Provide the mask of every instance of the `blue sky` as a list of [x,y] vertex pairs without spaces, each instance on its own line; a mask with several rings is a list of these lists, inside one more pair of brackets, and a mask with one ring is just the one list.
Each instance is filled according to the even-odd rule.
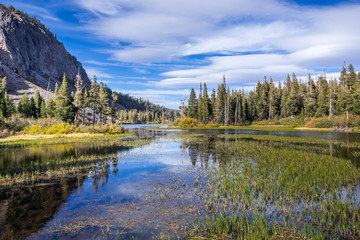
[[63,42],[67,50],[82,63],[90,78],[95,75],[112,89],[138,97],[144,98],[161,105],[172,108],[178,108],[181,98],[189,94],[191,86],[198,90],[200,82],[206,82],[209,88],[216,88],[224,73],[231,87],[250,89],[265,76],[271,76],[276,81],[284,81],[287,74],[294,72],[304,80],[309,73],[315,76],[321,74],[325,70],[328,78],[337,77],[344,62],[353,64],[358,72],[360,60],[360,30],[358,26],[360,9],[360,1],[280,0],[225,0],[219,1],[197,0],[70,0],[55,1],[33,0],[1,1],[5,5],[12,5],[38,18],[57,35],[58,39]]

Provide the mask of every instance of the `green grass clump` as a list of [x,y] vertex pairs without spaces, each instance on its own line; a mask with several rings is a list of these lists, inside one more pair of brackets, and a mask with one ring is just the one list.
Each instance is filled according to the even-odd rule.
[[[221,156],[229,156],[225,160],[219,159],[220,167],[211,169],[205,178],[200,191],[201,198],[206,202],[207,210],[210,215],[196,223],[192,231],[188,232],[189,237],[215,239],[327,239],[331,238],[344,239],[358,239],[360,235],[360,206],[356,199],[358,185],[360,178],[360,172],[351,161],[321,154],[287,148],[280,148],[264,144],[263,140],[275,140],[285,145],[291,143],[308,143],[309,138],[298,138],[271,136],[244,136],[243,140],[239,135],[236,141],[218,141],[214,143],[215,152]],[[316,144],[322,144],[328,140],[318,139]],[[248,141],[250,137],[260,141]]]
[[0,147],[21,147],[31,145],[40,145],[53,144],[57,144],[75,142],[84,142],[109,139],[133,137],[137,135],[133,133],[123,133],[121,134],[103,135],[99,135],[80,137],[74,137],[58,136],[54,136],[54,138],[44,138],[29,140],[20,140],[5,142],[0,142]]

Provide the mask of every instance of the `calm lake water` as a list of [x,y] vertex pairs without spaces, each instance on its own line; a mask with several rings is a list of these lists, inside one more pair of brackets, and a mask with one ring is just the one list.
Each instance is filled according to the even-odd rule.
[[[90,173],[84,176],[71,176],[60,181],[4,190],[0,194],[0,239],[144,239],[157,239],[165,232],[175,231],[193,220],[195,216],[203,214],[203,201],[194,196],[190,187],[197,173],[218,165],[219,159],[227,156],[218,156],[213,150],[213,145],[218,141],[225,141],[219,135],[236,133],[290,136],[313,137],[339,140],[349,144],[356,142],[360,143],[360,134],[328,132],[276,132],[233,130],[191,130],[191,131],[147,129],[145,125],[128,125],[127,131],[137,133],[139,138],[150,139],[149,143],[143,146],[134,148],[119,146],[115,142],[120,140],[82,142],[17,148],[0,149],[0,173],[18,173],[49,159],[58,159],[103,153],[116,153],[116,159],[106,165],[100,174]],[[359,148],[344,145],[326,144],[319,149],[312,150],[351,160],[356,166],[360,168],[360,159]],[[198,135],[204,140],[202,145],[188,143],[187,136]]]

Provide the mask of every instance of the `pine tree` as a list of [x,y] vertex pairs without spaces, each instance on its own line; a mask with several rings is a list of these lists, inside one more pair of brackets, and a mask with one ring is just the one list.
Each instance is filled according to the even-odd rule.
[[288,103],[289,103],[288,100],[290,92],[291,86],[291,82],[290,77],[288,74],[287,77],[286,81],[282,90],[281,99],[281,110],[280,117],[288,117],[289,110]]
[[225,118],[225,108],[226,94],[225,87],[224,83],[220,85],[219,84],[215,102],[214,121],[219,124],[224,124]]
[[37,118],[37,112],[35,100],[33,97],[31,97],[30,102],[30,117],[35,118]]
[[269,104],[270,106],[269,97],[269,93],[270,87],[266,80],[266,77],[264,77],[264,83],[262,84],[258,82],[259,91],[259,95],[258,114],[258,120],[262,120],[270,118],[269,117]]
[[51,118],[55,117],[56,115],[56,105],[53,99],[49,99],[47,103],[46,110],[46,115]]
[[353,89],[352,99],[353,97],[353,114],[360,115],[360,82],[358,78],[354,84]]
[[30,101],[27,93],[26,90],[22,98],[19,102],[17,108],[17,112],[21,114],[25,117],[30,117],[31,115],[31,110]]
[[42,101],[41,104],[40,109],[40,113],[39,117],[41,118],[45,118],[47,117],[47,113],[46,108],[45,101]]
[[299,87],[299,111],[302,115],[303,117],[305,113],[304,111],[305,109],[305,105],[306,93],[307,95],[306,90],[306,84],[304,83],[300,80]]
[[11,99],[7,93],[7,91],[5,91],[4,99],[5,101],[6,111],[6,115],[3,116],[6,117],[10,117],[12,115],[16,112],[16,109],[14,104],[13,99]]
[[289,116],[293,117],[299,113],[300,111],[299,89],[299,84],[296,76],[293,72],[293,75],[289,93],[286,105],[287,105],[287,116]]
[[35,94],[35,116],[33,117],[37,118],[41,118],[40,117],[41,113],[40,115],[41,106],[44,101],[40,94],[38,90],[37,90]]
[[85,106],[84,106],[83,87],[83,82],[82,78],[80,74],[77,74],[76,77],[76,81],[75,85],[76,91],[74,97],[74,104],[78,109],[76,116],[77,121],[78,120],[82,118],[84,114],[84,110]]
[[335,111],[335,107],[337,91],[337,81],[332,79],[332,80],[329,81],[329,119],[333,115]]
[[109,114],[109,95],[107,90],[102,82],[100,82],[99,89],[99,106],[100,120],[103,124],[105,122],[106,116],[107,115]]
[[308,84],[306,92],[306,96],[304,101],[304,105],[305,115],[310,117],[314,116],[317,110],[317,90],[313,80],[312,79],[310,74],[309,73],[308,80]]
[[[118,110],[117,104],[118,98],[118,96],[114,91],[111,96],[112,96],[111,111],[111,120],[114,125],[116,118],[116,117]],[[146,122],[149,122],[148,117],[148,112],[146,108]]]
[[89,105],[93,112],[92,113],[93,120],[92,121],[93,125],[95,124],[96,118],[96,112],[98,111],[99,95],[99,88],[97,84],[97,79],[95,75],[94,74],[93,80],[91,84],[91,88],[90,88],[88,101]]
[[58,88],[58,83],[56,83],[55,86],[54,94],[55,98],[58,96],[59,86]]
[[215,107],[216,101],[216,93],[214,88],[213,87],[210,101],[210,107],[209,105],[210,110],[208,111],[210,111],[210,115],[209,116],[210,120],[213,120],[214,118]]
[[202,85],[200,82],[200,89],[198,97],[197,108],[197,118],[200,122],[204,122],[204,118],[202,110],[203,106],[202,97]]
[[243,125],[245,125],[248,120],[249,116],[249,110],[247,100],[245,96],[245,92],[243,88],[242,90],[241,95],[241,99],[240,116],[240,123]]
[[325,77],[321,76],[320,76],[318,80],[318,88],[317,86],[318,92],[318,96],[317,107],[316,116],[319,117],[330,114],[329,113],[329,98],[328,87],[328,83]]
[[204,84],[204,87],[202,103],[202,107],[203,121],[204,123],[208,123],[210,116],[210,101],[207,90],[207,86],[205,82]]
[[274,118],[277,113],[278,103],[276,93],[276,88],[271,77],[270,76],[269,89],[269,99],[268,103],[269,105],[268,110],[269,108],[268,118],[270,119]]
[[87,89],[84,90],[83,101],[83,110],[82,123],[85,124],[86,118],[86,110],[89,105],[89,95]]
[[58,92],[58,95],[55,101],[56,109],[56,117],[60,119],[65,122],[73,122],[77,111],[77,108],[72,104],[73,100],[68,84],[65,74],[64,73],[62,84]]
[[340,76],[340,86],[343,88],[347,87],[347,72],[345,66],[343,66],[342,69]]
[[190,96],[188,102],[188,106],[187,117],[194,118],[196,118],[197,114],[197,101],[196,94],[193,88],[192,87],[190,94]]
[[355,90],[355,86],[357,79],[356,72],[355,74],[354,68],[352,64],[351,63],[348,67],[348,71],[349,71],[347,78],[347,83],[348,87],[350,90],[351,94],[353,94]]

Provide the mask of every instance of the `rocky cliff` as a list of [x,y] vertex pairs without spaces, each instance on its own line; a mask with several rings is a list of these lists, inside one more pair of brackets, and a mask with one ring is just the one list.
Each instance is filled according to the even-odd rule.
[[37,89],[45,96],[51,97],[52,93],[45,90],[54,90],[56,82],[60,87],[62,77],[64,73],[66,74],[69,84],[73,89],[75,77],[79,72],[85,84],[90,85],[88,77],[80,62],[73,56],[68,53],[62,43],[57,40],[53,33],[49,30],[34,17],[30,17],[22,12],[2,6],[0,9],[0,74],[7,76],[8,90],[9,94],[16,100],[26,91],[32,96]]

